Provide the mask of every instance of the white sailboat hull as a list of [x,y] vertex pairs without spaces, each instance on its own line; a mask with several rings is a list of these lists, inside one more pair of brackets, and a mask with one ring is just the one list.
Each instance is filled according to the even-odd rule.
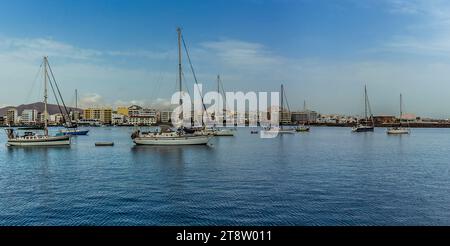
[[212,137],[206,136],[178,136],[176,137],[138,137],[133,140],[135,144],[140,145],[206,145],[211,138]]
[[70,136],[59,136],[51,137],[53,136],[50,136],[46,137],[29,139],[23,138],[9,139],[7,142],[7,146],[45,146],[49,147],[54,146],[66,146],[70,145],[71,141],[70,140]]
[[396,129],[389,129],[387,130],[387,134],[392,135],[397,135],[408,134],[410,133],[409,129],[403,128],[400,128]]

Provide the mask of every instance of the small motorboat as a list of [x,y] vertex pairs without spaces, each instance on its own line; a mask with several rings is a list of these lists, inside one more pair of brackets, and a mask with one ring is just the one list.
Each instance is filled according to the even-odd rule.
[[298,132],[309,132],[310,130],[310,128],[305,126],[306,125],[302,125],[296,128],[297,133]]
[[60,130],[60,134],[61,133],[64,135],[87,135],[89,131],[90,130],[82,130],[75,128],[66,128],[68,129],[64,129]]
[[392,135],[396,135],[409,134],[410,132],[409,128],[399,127],[392,127],[394,128],[390,128],[387,130],[387,134]]
[[100,147],[105,146],[114,146],[114,142],[96,142],[95,145],[96,146]]

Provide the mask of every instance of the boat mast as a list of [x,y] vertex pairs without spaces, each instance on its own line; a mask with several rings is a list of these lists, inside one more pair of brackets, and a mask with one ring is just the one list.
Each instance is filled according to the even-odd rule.
[[282,125],[283,118],[284,104],[284,87],[282,83],[281,86],[281,104],[279,116],[280,125]]
[[47,72],[47,58],[45,55],[44,60],[44,135],[47,136],[48,136],[48,121],[47,117],[48,113],[47,104],[48,99],[47,80],[48,73]]
[[368,107],[367,103],[368,99],[367,94],[367,89],[365,84],[365,116],[366,124],[368,119],[367,112],[367,107]]
[[179,27],[177,28],[178,38],[178,64],[179,88],[180,97],[179,101],[179,105],[182,105],[182,94],[181,96],[182,90],[182,59],[181,42],[181,28]]
[[403,112],[402,111],[402,94],[400,94],[400,124],[401,124]]
[[216,122],[218,122],[218,117],[220,109],[220,106],[218,102],[220,98],[220,76],[218,73],[217,78],[217,103],[216,101],[217,105],[217,113],[215,115]]

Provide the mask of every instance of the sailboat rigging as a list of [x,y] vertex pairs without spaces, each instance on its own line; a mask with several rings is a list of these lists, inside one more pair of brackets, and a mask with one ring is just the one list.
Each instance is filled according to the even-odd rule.
[[[13,129],[11,128],[6,129],[7,136],[8,138],[7,142],[7,146],[52,146],[71,145],[70,136],[50,136],[48,129],[48,83],[51,87],[59,107],[60,107],[58,97],[55,92],[53,85],[54,84],[58,91],[61,101],[62,99],[61,94],[57,86],[56,81],[49,65],[47,57],[43,57],[43,69],[44,91],[44,113],[43,119],[44,123],[43,134],[37,134],[36,132],[28,131],[21,135]],[[49,76],[49,70],[52,77]]]
[[[216,136],[234,136],[234,131],[235,130],[222,128],[222,129],[216,127],[216,124],[214,124],[213,131],[213,135]],[[221,80],[220,75],[217,75],[217,94],[218,98],[219,98],[221,94],[220,89],[222,84],[222,91],[223,89],[223,85]],[[218,122],[219,118],[220,105],[217,101],[216,103],[218,108],[214,116],[215,117],[215,121]],[[224,108],[223,109],[223,115],[224,119],[225,117],[226,112]],[[225,93],[224,92],[223,97],[225,97]],[[225,100],[223,100],[223,101],[225,105]]]
[[[281,83],[280,95],[281,93],[280,100],[281,102],[279,110],[279,125],[281,126],[270,126],[265,128],[262,132],[264,134],[274,134],[272,133],[281,134],[292,134],[296,132],[296,130],[292,128],[285,128],[283,127],[284,121],[286,117],[290,117],[290,111],[289,104],[285,95],[284,89],[284,85],[282,84]],[[288,108],[287,112],[285,111],[284,106],[284,100],[286,100],[287,108]]]
[[402,106],[403,102],[402,98],[402,94],[400,94],[400,113],[399,126],[390,128],[388,128],[387,133],[387,134],[394,135],[408,134],[410,133],[410,129],[408,128],[402,127],[403,109]]
[[362,123],[361,121],[354,127],[352,129],[353,132],[373,132],[375,127],[374,125],[373,114],[372,114],[369,100],[367,90],[367,86],[364,87],[365,107],[365,115],[364,120]]
[[[78,129],[78,127],[77,122],[73,121],[72,120],[70,117],[70,113],[69,115],[68,124],[65,124],[65,129],[60,130],[60,133],[64,135],[87,135],[89,131],[89,130]],[[78,92],[79,91],[75,90],[75,110],[77,110],[77,111],[72,111],[72,115],[73,117],[75,116],[75,112],[78,112],[78,96]]]
[[[179,125],[177,129],[171,129],[169,128],[161,129],[157,132],[142,132],[139,130],[135,131],[131,136],[135,144],[140,145],[203,145],[208,144],[206,143],[213,137],[203,133],[203,130],[201,130],[197,133],[196,131],[191,131],[191,129],[187,129]],[[180,96],[179,103],[180,107],[183,103],[182,98],[182,51],[181,53],[182,47],[182,41],[185,47],[184,39],[182,39],[181,28],[177,28],[178,40],[178,87]],[[191,66],[191,69],[194,74],[195,83],[198,84],[197,81],[192,64],[191,64],[189,55],[187,55],[189,61]],[[206,107],[203,103],[203,96],[202,101],[203,107]],[[180,117],[184,114],[181,112]],[[202,122],[204,127],[203,120]]]

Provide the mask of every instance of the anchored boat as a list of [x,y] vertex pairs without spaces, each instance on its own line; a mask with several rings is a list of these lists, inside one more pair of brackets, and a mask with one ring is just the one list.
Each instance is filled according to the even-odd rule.
[[308,127],[304,125],[301,125],[297,127],[296,130],[298,132],[308,132],[310,131],[310,127]]
[[[281,89],[280,94],[281,104],[279,112],[279,117],[280,126],[271,126],[271,125],[267,127],[262,130],[262,134],[294,134],[297,130],[293,128],[285,128],[283,127],[284,113],[286,113],[284,110],[284,98],[287,101],[287,97],[285,96],[283,83],[282,85],[281,83]],[[289,103],[286,101],[288,110],[287,111],[289,117],[290,114]]]
[[[353,132],[373,132],[374,130],[374,123],[373,116],[371,110],[370,104],[367,92],[367,88],[366,85],[364,89],[365,101],[365,117],[363,122],[360,122],[354,127],[352,129]],[[370,116],[369,118],[368,113],[369,111]]]
[[[209,134],[203,127],[201,130],[189,129],[180,126],[176,129],[172,129],[168,128],[162,129],[156,132],[142,132],[138,130],[133,133],[131,137],[136,145],[206,145],[213,136],[213,134]],[[178,76],[179,88],[180,96],[179,105],[182,105],[182,65],[181,58],[182,50],[181,45],[183,41],[181,33],[181,29],[177,27],[178,39]],[[189,54],[188,56],[189,61],[190,63]],[[192,63],[191,66],[192,69]]]
[[402,94],[400,94],[400,119],[399,126],[388,128],[387,133],[387,134],[392,135],[399,135],[408,134],[410,133],[410,129],[408,128],[402,127],[401,122],[403,114],[402,103]]
[[[70,136],[50,136],[48,130],[48,112],[47,108],[48,90],[48,84],[49,80],[53,91],[55,86],[57,86],[54,77],[48,62],[48,58],[44,56],[41,66],[43,67],[44,85],[44,122],[43,133],[38,133],[31,131],[27,130],[22,134],[19,133],[20,129],[16,131],[11,128],[6,129],[7,136],[8,138],[7,142],[7,146],[54,146],[71,145]],[[48,69],[50,68],[51,76],[49,76]]]
[[[89,131],[90,130],[86,130],[78,129],[78,126],[76,122],[72,122],[70,118],[69,117],[69,122],[71,122],[67,124],[65,129],[60,130],[60,133],[63,135],[77,135],[75,136],[83,135],[87,135]],[[76,89],[75,92],[75,110],[78,110],[78,93]],[[72,111],[72,115],[74,115],[76,111]]]

